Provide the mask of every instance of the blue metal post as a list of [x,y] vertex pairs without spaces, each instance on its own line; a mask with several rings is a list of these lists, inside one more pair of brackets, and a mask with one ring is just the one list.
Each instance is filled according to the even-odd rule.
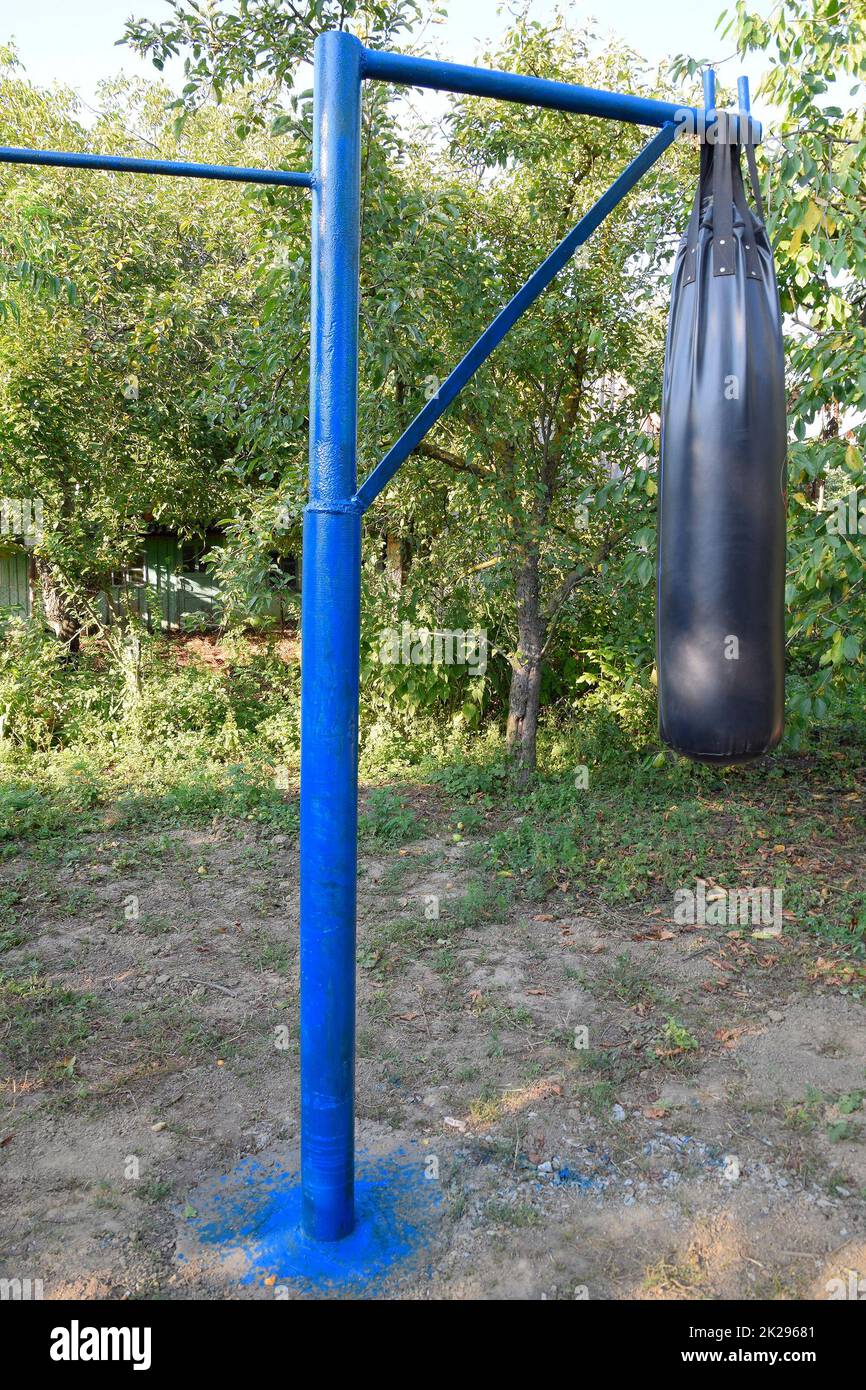
[[305,515],[303,541],[300,886],[301,1151],[302,1225],[307,1237],[332,1242],[350,1234],[354,1224],[354,1071],[357,832],[357,749],[359,672],[361,510],[353,500],[356,472],[360,207],[361,43],[346,32],[329,32],[316,39],[313,153],[309,502]]
[[715,107],[715,100],[716,76],[713,68],[707,67],[702,73],[704,110],[708,112],[714,111]]
[[750,113],[750,93],[749,78],[745,75],[740,75],[737,82],[738,99],[740,110],[745,113]]

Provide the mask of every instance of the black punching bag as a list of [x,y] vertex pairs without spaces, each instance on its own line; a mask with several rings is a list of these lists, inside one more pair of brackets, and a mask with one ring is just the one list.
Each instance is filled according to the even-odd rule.
[[702,144],[700,178],[691,221],[676,255],[666,349],[661,439],[657,611],[657,668],[660,736],[665,743],[692,759],[727,765],[760,756],[776,745],[783,731],[786,460],[786,421],[781,317],[771,249],[764,225],[752,145],[745,145],[757,217],[746,201],[735,120],[719,112],[716,141]]

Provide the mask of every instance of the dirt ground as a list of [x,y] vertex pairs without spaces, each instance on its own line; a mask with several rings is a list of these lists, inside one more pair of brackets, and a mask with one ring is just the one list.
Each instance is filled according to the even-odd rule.
[[[424,836],[390,848],[365,841],[359,885],[358,1137],[360,1145],[388,1149],[415,1142],[439,1161],[443,1216],[429,1274],[383,1292],[411,1299],[823,1299],[866,1274],[866,1157],[861,1126],[866,1064],[863,1006],[847,972],[793,929],[777,939],[674,923],[670,894],[616,911],[562,881],[541,902],[498,895],[496,876],[477,874],[488,827],[455,840],[447,805],[428,787],[417,791]],[[102,827],[65,843],[30,841],[0,865],[0,892],[14,922],[1,963],[14,979],[12,1012],[0,1028],[0,1276],[42,1279],[46,1298],[270,1297],[268,1288],[235,1285],[177,1262],[177,1243],[196,1184],[247,1157],[297,1145],[297,846],[294,838],[244,820],[199,829],[113,828],[110,812]],[[279,1026],[288,1026],[289,1047],[274,1046]]]

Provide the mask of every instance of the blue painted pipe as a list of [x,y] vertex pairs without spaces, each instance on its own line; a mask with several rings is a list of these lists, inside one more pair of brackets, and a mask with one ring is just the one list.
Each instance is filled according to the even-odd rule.
[[[629,94],[620,94],[552,80],[420,58],[364,48],[362,64],[363,76],[369,79],[500,99],[518,103],[660,127],[672,123],[687,124],[691,131],[700,130],[703,113],[694,108]],[[760,126],[753,122],[753,138],[756,143],[760,140]],[[704,105],[713,107],[714,100]]]
[[361,43],[345,31],[320,34],[314,46],[314,87],[309,474],[311,495],[304,517],[302,609],[300,889],[301,1145],[302,1227],[308,1238],[337,1241],[353,1230],[355,971],[361,510],[352,500],[356,482],[360,205]]
[[654,126],[664,126],[687,109],[674,104],[627,94],[620,94],[552,80],[374,50],[364,49],[363,74],[365,78],[459,93],[497,98],[518,103]]
[[14,147],[0,147],[0,163],[24,164],[109,171],[190,177],[281,186],[311,187],[312,175],[304,172],[270,170],[85,153],[46,151]]
[[738,77],[737,87],[738,89],[738,99],[740,110],[746,113],[750,113],[750,93],[749,78],[745,74]]
[[364,511],[388,483],[401,465],[529,306],[537,299],[574,253],[676,138],[677,128],[672,124],[662,128],[534,272],[473,345],[383,458],[358,489],[357,499]]
[[713,68],[709,67],[703,70],[702,76],[704,108],[707,113],[711,113],[714,111],[716,102],[716,76]]

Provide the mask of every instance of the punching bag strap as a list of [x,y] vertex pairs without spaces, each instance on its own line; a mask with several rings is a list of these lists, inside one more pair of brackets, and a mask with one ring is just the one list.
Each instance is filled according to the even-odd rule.
[[742,244],[746,275],[749,279],[761,278],[761,266],[757,247],[756,234],[760,224],[748,205],[740,163],[739,145],[737,146],[733,164],[733,193],[734,203],[743,223]]
[[685,272],[683,280],[685,284],[694,283],[696,276],[697,248],[703,199],[709,194],[710,148],[704,139],[700,149],[700,172],[686,237],[685,256]]
[[733,192],[732,149],[730,141],[730,125],[726,113],[720,112],[717,119],[717,137],[712,153],[713,221],[713,276],[733,275],[735,270],[735,250],[733,234]]

